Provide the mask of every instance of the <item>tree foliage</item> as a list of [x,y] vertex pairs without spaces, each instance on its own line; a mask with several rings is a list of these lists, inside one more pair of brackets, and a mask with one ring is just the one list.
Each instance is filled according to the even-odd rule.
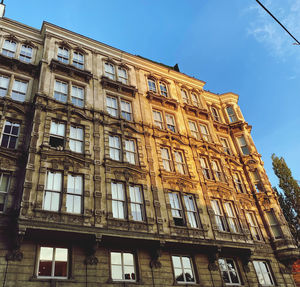
[[272,161],[273,169],[275,173],[279,180],[279,186],[283,193],[278,191],[276,187],[274,189],[277,193],[279,197],[279,202],[285,217],[288,223],[292,233],[295,239],[298,244],[300,243],[300,188],[297,182],[293,177],[291,171],[288,167],[283,157],[278,158],[274,153],[272,156]]

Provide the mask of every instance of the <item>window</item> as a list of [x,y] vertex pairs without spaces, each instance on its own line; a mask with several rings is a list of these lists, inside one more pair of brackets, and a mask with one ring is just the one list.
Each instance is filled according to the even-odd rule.
[[[54,99],[61,102],[65,103],[67,102],[68,90],[68,85],[67,83],[56,80],[55,79],[54,95]],[[72,88],[72,92],[73,94],[73,90]]]
[[119,183],[113,182],[111,183],[112,201],[112,209],[113,217],[116,218],[121,219],[125,219],[125,198],[124,187],[123,183]]
[[127,101],[123,100],[121,100],[121,114],[122,118],[127,119],[125,120],[131,121],[132,119],[131,103]]
[[213,173],[214,171],[215,180],[220,181],[224,181],[224,179],[222,171],[221,171],[219,162],[216,160],[212,160],[211,162]]
[[209,133],[208,128],[206,125],[202,124],[200,124],[200,130],[202,137],[203,140],[209,142],[211,142],[211,138]]
[[155,81],[151,79],[148,79],[148,83],[149,91],[151,91],[155,93],[157,92],[156,85]]
[[105,63],[105,76],[112,80],[115,80],[115,70],[114,65],[113,65],[110,63]]
[[7,95],[8,88],[9,84],[9,78],[5,76],[1,75],[0,76],[0,97],[3,97]]
[[236,188],[237,191],[243,193],[244,193],[244,186],[241,179],[240,175],[238,173],[234,173],[233,176],[234,181]]
[[124,252],[112,252],[110,253],[111,265],[111,276],[113,281],[136,281],[135,264],[134,260],[134,256],[132,253]]
[[192,93],[191,96],[192,104],[197,107],[201,107],[198,97],[196,94]]
[[198,215],[195,204],[194,197],[191,195],[184,195],[184,201],[187,213],[188,222],[192,228],[199,228],[198,219]]
[[44,195],[44,199],[43,208],[45,210],[54,211],[58,211],[60,208],[60,199],[62,187],[62,173],[58,172],[54,172],[48,171],[47,176],[47,180],[46,187]]
[[181,151],[174,151],[175,158],[175,162],[177,171],[178,172],[181,174],[185,174],[187,173],[186,166],[183,154]]
[[117,98],[109,96],[106,97],[107,112],[112,116],[117,117],[118,115],[118,111]]
[[194,283],[196,282],[193,270],[192,263],[190,258],[186,256],[172,256],[173,269],[176,282],[179,283],[185,283],[190,282]]
[[163,168],[167,171],[171,172],[172,170],[172,162],[170,157],[170,153],[168,148],[161,148],[161,155],[163,164]]
[[231,152],[228,141],[226,138],[220,138],[220,141],[222,145],[224,153],[229,154],[227,155],[231,155]]
[[238,120],[235,113],[233,108],[232,106],[228,106],[226,109],[229,119],[229,122],[232,123],[237,121]]
[[39,252],[38,272],[37,277],[46,278],[62,278],[67,279],[68,277],[68,249],[64,248],[50,247],[40,247]]
[[167,114],[165,114],[167,129],[169,129],[171,131],[175,133],[176,131],[175,120],[173,115],[165,113]]
[[223,280],[226,285],[241,285],[241,283],[236,265],[234,260],[233,259],[225,258],[219,258],[218,261],[219,265]]
[[26,82],[21,81],[16,79],[14,79],[11,96],[12,99],[18,101],[23,102],[25,99],[27,91],[27,87],[28,83]]
[[83,128],[74,126],[71,126],[70,129],[70,140],[69,142],[70,150],[79,153],[83,153]]
[[244,136],[240,136],[242,137],[238,137],[238,142],[240,147],[243,154],[244,155],[248,155],[250,154],[249,149]]
[[82,201],[83,187],[83,183],[82,176],[78,175],[74,175],[68,174],[67,188],[66,207],[66,211],[70,213],[74,213],[78,214],[82,213]]
[[264,190],[262,185],[261,182],[260,176],[258,170],[253,171],[251,172],[251,176],[254,182],[255,186],[257,192],[263,192]]
[[262,236],[259,228],[255,214],[252,212],[246,212],[246,216],[249,226],[252,237],[254,240],[258,240],[258,241],[262,240]]
[[259,282],[261,286],[271,286],[275,285],[270,268],[267,262],[263,261],[253,261],[253,263],[258,279]]
[[272,209],[271,211],[267,211],[266,213],[273,235],[275,239],[281,238],[281,232],[279,224],[273,211]]
[[13,149],[16,149],[17,145],[18,137],[19,136],[20,124],[9,121],[6,120],[4,126],[1,143],[1,147]]
[[211,107],[212,114],[213,118],[214,121],[221,122],[218,110],[214,107]]
[[222,211],[220,207],[219,201],[217,200],[212,200],[211,202],[212,208],[214,212],[216,224],[217,224],[219,231],[229,231],[227,225],[225,218]]
[[207,179],[212,179],[209,167],[208,166],[207,160],[204,158],[200,158],[200,163],[204,177]]
[[118,68],[118,80],[122,83],[124,84],[128,84],[128,78],[126,69],[119,67]]
[[189,101],[189,99],[188,94],[186,90],[182,89],[181,92],[181,96],[184,103],[188,103]]
[[85,68],[84,67],[84,56],[80,53],[76,51],[74,51],[73,54],[73,65],[78,68],[81,69]]
[[160,128],[161,129],[163,129],[163,124],[162,115],[160,111],[154,110],[153,111],[154,125]]
[[63,149],[64,148],[65,134],[65,125],[66,124],[53,121],[51,122],[50,133],[50,139],[49,143],[51,147]]
[[160,90],[160,94],[165,97],[168,97],[167,86],[162,82],[159,83]]
[[177,193],[168,193],[171,207],[171,212],[173,217],[174,223],[177,226],[184,226],[185,224],[183,216],[183,212],[181,203],[179,197]]
[[32,47],[31,47],[27,45],[22,45],[20,52],[19,59],[24,62],[30,63],[32,60],[33,51]]
[[126,139],[125,142],[125,150],[124,148],[125,154],[125,159],[128,163],[132,164],[136,164],[137,163],[137,159],[136,148],[135,141],[131,139]]
[[[84,105],[84,89],[80,87],[73,85],[72,86],[71,97],[71,101],[73,105],[80,107],[83,107]],[[66,95],[67,93],[67,89],[64,89],[63,91],[64,93],[62,94]],[[63,101],[62,99],[61,101]]]
[[201,138],[200,137],[196,122],[192,121],[189,121],[189,126],[191,133],[191,135],[197,139]]
[[121,151],[120,138],[117,136],[109,136],[109,150],[110,158],[114,160],[121,161]]
[[238,233],[238,224],[236,216],[233,208],[231,203],[229,202],[225,202],[224,204],[227,216],[227,220],[229,227],[230,231],[234,233]]
[[5,40],[2,50],[2,54],[8,57],[14,57],[16,52],[16,47],[17,45],[15,41],[11,40]]
[[67,48],[63,47],[59,47],[58,50],[57,56],[57,60],[65,64],[68,64],[69,62],[69,50]]
[[0,175],[0,211],[4,211],[6,200],[7,195],[9,186],[10,178],[9,174],[1,172]]
[[131,212],[133,220],[138,221],[143,221],[144,216],[143,213],[143,199],[142,194],[141,187],[137,185],[130,185],[129,188],[130,198],[130,202]]

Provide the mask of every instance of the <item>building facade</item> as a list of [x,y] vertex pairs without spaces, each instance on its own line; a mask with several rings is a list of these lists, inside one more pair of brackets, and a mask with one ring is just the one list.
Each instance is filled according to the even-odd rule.
[[0,285],[5,286],[172,286],[176,285],[195,286],[294,286],[291,265],[298,256],[298,251],[263,167],[263,163],[251,137],[251,127],[245,120],[238,105],[238,95],[231,93],[217,95],[204,89],[204,82],[179,72],[178,67],[169,67],[127,53],[46,22],[38,30],[3,17],[0,21],[0,208]]

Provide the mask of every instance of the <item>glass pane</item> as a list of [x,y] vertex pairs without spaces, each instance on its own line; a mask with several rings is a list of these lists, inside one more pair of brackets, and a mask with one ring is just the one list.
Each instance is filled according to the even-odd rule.
[[182,261],[184,269],[191,269],[191,265],[190,258],[186,257],[182,257]]
[[[1,179],[0,186],[0,191],[3,192],[7,192],[8,183],[9,177],[8,175],[2,174],[2,178],[0,178]],[[1,173],[0,175],[1,177]]]
[[113,265],[111,266],[112,278],[114,280],[123,280],[122,271],[122,266],[117,265]]
[[123,253],[123,259],[124,265],[132,265],[132,266],[134,265],[133,254],[129,253]]
[[57,261],[59,262],[55,262],[55,265],[54,276],[59,277],[67,277],[67,262]]
[[54,173],[53,184],[53,190],[58,191],[60,191],[62,186],[61,181],[62,176],[61,173]]
[[172,260],[174,268],[181,268],[182,267],[181,264],[180,257],[178,256],[172,256]]
[[124,279],[127,280],[135,280],[136,276],[135,275],[134,267],[132,266],[124,266]]
[[77,213],[77,214],[81,213],[81,197],[79,196],[74,196],[74,202],[73,213]]
[[178,282],[184,282],[184,277],[181,267],[180,269],[174,268],[175,281],[176,280]]
[[52,268],[52,261],[48,261],[40,260],[39,265],[38,276],[51,276]]
[[55,257],[55,261],[63,261],[67,262],[68,258],[68,250],[65,248],[56,248]]
[[66,201],[66,211],[72,213],[73,213],[74,207],[73,200],[74,196],[72,195],[67,194]]
[[51,192],[45,192],[44,202],[43,205],[43,209],[46,210],[51,210]]
[[40,260],[48,260],[52,261],[53,257],[53,248],[49,247],[41,247],[40,250]]
[[117,264],[121,265],[121,253],[119,252],[111,252],[111,264]]
[[60,197],[59,193],[51,193],[51,209],[49,210],[54,211],[58,211],[59,209],[59,201]]

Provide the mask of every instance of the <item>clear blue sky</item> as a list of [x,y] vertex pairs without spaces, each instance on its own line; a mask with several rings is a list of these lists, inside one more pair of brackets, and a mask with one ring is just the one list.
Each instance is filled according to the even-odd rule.
[[[270,158],[272,153],[284,157],[295,178],[300,180],[300,46],[293,45],[293,41],[254,0],[150,0],[88,0],[84,1],[76,0],[6,0],[6,17],[13,19],[34,27],[40,28],[44,20],[92,38],[130,53],[141,55],[150,59],[170,65],[178,63],[181,71],[207,82],[205,88],[217,93],[233,92],[240,95],[239,103],[246,120],[253,126],[252,135],[258,150],[262,155],[269,178],[273,185],[277,185],[277,179],[273,172]],[[261,0],[287,27],[300,42],[300,0]]]

